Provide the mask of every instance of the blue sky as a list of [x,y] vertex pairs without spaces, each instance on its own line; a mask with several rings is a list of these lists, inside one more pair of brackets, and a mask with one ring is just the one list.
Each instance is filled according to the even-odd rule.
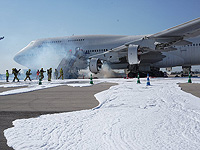
[[170,0],[166,1],[158,0],[55,0],[0,0],[0,36],[5,36],[5,39],[0,41],[0,73],[5,73],[6,68],[11,72],[12,67],[23,68],[24,67],[14,62],[13,58],[15,54],[33,40],[41,38],[55,37],[75,35],[96,34],[132,35],[138,35],[155,33],[193,19],[200,17],[200,1],[198,0]]

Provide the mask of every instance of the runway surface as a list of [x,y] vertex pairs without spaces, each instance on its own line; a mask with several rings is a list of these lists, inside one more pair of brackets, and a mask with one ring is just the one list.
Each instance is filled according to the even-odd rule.
[[200,84],[196,83],[180,83],[179,85],[183,91],[193,94],[195,96],[200,97]]
[[[5,136],[4,138],[3,131],[8,128],[12,126],[12,121],[16,120],[16,119],[36,117],[43,114],[49,114],[61,112],[78,111],[78,110],[91,109],[99,104],[97,100],[95,99],[94,94],[109,89],[109,87],[117,84],[107,83],[98,84],[88,87],[72,87],[64,85],[52,88],[45,89],[31,92],[4,96],[0,96],[0,122],[0,149],[4,150],[11,149],[7,146]],[[17,88],[0,88],[0,92],[13,89]]]
[[[89,87],[71,87],[65,85],[46,89],[25,93],[4,96],[0,96],[0,135],[0,149],[6,150],[9,149],[13,149],[7,146],[5,136],[4,138],[3,131],[8,128],[12,126],[12,121],[16,120],[16,119],[36,117],[43,114],[49,114],[63,112],[67,112],[88,109],[90,109],[98,105],[98,101],[95,100],[94,94],[107,89],[111,86],[116,84],[106,83],[102,83]],[[192,83],[193,84],[183,83],[179,84],[183,91],[190,93],[200,98],[200,84]],[[0,92],[11,90],[16,88],[0,88]],[[19,88],[23,87],[16,87]]]

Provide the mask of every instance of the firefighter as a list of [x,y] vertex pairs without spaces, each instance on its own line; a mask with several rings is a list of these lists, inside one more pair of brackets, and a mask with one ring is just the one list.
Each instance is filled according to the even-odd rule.
[[24,80],[25,82],[28,77],[31,82],[31,80],[30,75],[33,73],[29,72],[32,70],[30,68],[26,73],[26,78]]
[[42,67],[40,71],[40,75],[41,81],[44,77],[44,72],[47,72],[43,70],[43,69]]
[[62,76],[62,81],[63,79],[63,71],[61,67],[60,71],[60,75],[58,79],[60,79]]
[[6,72],[6,82],[10,82],[8,81],[9,77],[9,73],[7,69]]
[[18,70],[15,68],[12,69],[12,74],[14,74],[14,77],[13,81],[14,83],[16,78],[17,79],[19,83],[19,80],[17,76],[19,73],[21,69]]
[[51,68],[47,70],[48,80],[49,81],[51,81],[52,72],[52,68]]
[[40,72],[41,71],[37,70],[36,77],[37,80],[39,77]]
[[58,79],[58,72],[56,68],[54,74],[55,75],[55,79]]

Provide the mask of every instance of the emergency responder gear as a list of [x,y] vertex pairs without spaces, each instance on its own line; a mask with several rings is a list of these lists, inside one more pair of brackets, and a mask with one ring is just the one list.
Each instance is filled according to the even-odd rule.
[[44,77],[44,72],[47,72],[42,69],[44,68],[41,68],[40,72],[40,76],[41,80],[41,82]]
[[52,68],[51,68],[47,70],[48,80],[49,81],[51,81],[52,72]]
[[26,78],[24,80],[25,82],[28,77],[31,82],[31,80],[30,75],[33,73],[29,72],[32,70],[30,68],[26,73]]
[[17,79],[19,83],[19,80],[17,76],[19,73],[19,72],[21,69],[18,70],[15,68],[12,69],[12,74],[14,74],[14,77],[13,81],[14,83],[16,78]]
[[54,74],[55,75],[55,79],[58,79],[58,72],[56,68]]
[[10,82],[8,81],[9,77],[9,73],[7,69],[6,72],[6,82]]
[[41,71],[37,70],[36,77],[37,80],[39,77],[40,72]]
[[63,71],[61,67],[60,71],[60,75],[58,79],[60,79],[62,76],[62,81],[63,79]]

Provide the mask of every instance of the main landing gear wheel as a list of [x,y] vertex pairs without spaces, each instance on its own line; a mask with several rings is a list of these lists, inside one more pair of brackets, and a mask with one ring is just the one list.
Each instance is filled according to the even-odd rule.
[[137,74],[133,72],[129,72],[128,75],[129,78],[133,78],[137,76]]

